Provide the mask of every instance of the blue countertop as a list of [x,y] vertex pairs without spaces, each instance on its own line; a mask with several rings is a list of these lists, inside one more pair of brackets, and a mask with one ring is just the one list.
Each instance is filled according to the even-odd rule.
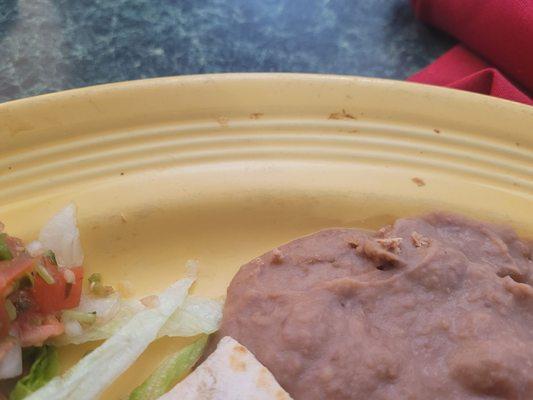
[[407,0],[0,0],[0,101],[4,101],[67,89],[103,83],[162,76],[203,73],[261,71],[333,73],[403,79],[429,63],[454,44],[451,39],[427,27],[415,20]]

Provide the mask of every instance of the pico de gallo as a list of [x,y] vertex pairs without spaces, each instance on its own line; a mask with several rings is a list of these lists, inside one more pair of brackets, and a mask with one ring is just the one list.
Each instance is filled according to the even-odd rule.
[[4,232],[0,232],[0,339],[2,343],[11,336],[18,339],[22,347],[33,346],[40,346],[49,338],[60,335],[65,331],[59,315],[63,310],[75,308],[79,305],[83,280],[83,266],[77,266],[60,268],[52,250],[47,250],[42,254],[32,255],[20,239],[10,236]]
[[[125,371],[151,342],[162,336],[192,336],[210,334],[218,328],[222,314],[222,301],[187,295],[196,278],[196,262],[188,261],[186,277],[175,282],[162,293],[137,299],[131,298],[133,286],[127,281],[118,281],[115,287],[104,284],[103,278],[98,272],[86,277],[86,290],[82,290],[84,278],[83,254],[74,204],[69,204],[52,217],[42,228],[36,241],[26,243],[6,231],[4,225],[0,223],[0,400],[46,400],[50,399],[67,400],[73,399],[92,400],[117,378],[117,371]],[[162,393],[170,388],[169,384],[183,375],[184,367],[190,368],[195,362],[186,350],[171,363],[164,361],[160,370],[129,397],[133,400],[153,400],[154,387]],[[86,355],[65,374],[60,375],[57,347],[102,340],[102,344]]]
[[[50,341],[68,333],[68,326],[73,324],[67,313],[78,307],[82,296],[83,274],[83,254],[76,219],[76,208],[72,203],[51,218],[41,230],[38,239],[27,244],[7,232],[4,225],[0,223],[0,396],[5,392],[3,385],[11,378],[20,378],[24,373],[25,376],[17,382],[16,389],[10,392],[10,400],[19,400],[44,382],[44,377],[50,378],[57,373],[57,357],[54,348],[49,346]],[[86,315],[95,318],[93,314]]]

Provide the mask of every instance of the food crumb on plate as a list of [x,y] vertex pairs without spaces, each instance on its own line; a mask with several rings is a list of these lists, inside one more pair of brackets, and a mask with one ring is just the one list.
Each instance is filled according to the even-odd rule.
[[331,113],[328,118],[329,119],[339,120],[346,119],[356,119],[356,117],[349,113],[344,109],[343,108],[341,112],[339,112]]
[[425,186],[426,185],[425,181],[421,178],[417,177],[413,177],[411,180],[419,187]]
[[229,123],[229,119],[221,116],[222,117],[217,117],[216,119],[218,123],[221,127],[227,127]]

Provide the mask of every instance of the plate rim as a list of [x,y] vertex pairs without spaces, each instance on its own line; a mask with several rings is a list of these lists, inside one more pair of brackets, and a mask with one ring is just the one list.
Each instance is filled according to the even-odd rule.
[[0,103],[0,111],[11,108],[25,107],[38,104],[42,102],[58,102],[82,96],[88,93],[95,95],[135,88],[139,89],[147,87],[164,86],[171,84],[181,84],[192,83],[199,80],[234,81],[241,81],[252,80],[257,81],[284,80],[288,78],[297,81],[319,80],[328,81],[335,81],[344,80],[348,82],[409,91],[416,93],[440,97],[451,97],[458,101],[469,102],[480,102],[490,106],[503,107],[533,114],[533,107],[517,102],[488,95],[451,88],[422,83],[383,78],[368,77],[352,75],[310,73],[300,73],[241,72],[237,73],[222,73],[178,75],[105,83],[69,89],[12,100]]

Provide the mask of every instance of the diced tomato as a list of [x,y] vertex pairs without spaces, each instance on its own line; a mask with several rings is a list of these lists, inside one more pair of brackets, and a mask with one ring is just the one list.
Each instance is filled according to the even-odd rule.
[[3,338],[8,335],[10,324],[10,320],[5,306],[5,302],[3,297],[0,297],[0,339]]
[[44,315],[30,311],[23,314],[12,324],[18,333],[22,347],[33,346],[40,346],[49,338],[61,335],[64,331],[64,326],[54,315]]
[[0,261],[0,339],[8,335],[10,324],[10,320],[5,305],[5,298],[11,291],[18,279],[31,272],[34,267],[34,261],[25,251],[21,241],[16,238],[7,236],[6,242],[13,258],[9,260],[4,260]]
[[38,308],[32,292],[30,287],[27,288],[19,289],[15,291],[6,298],[11,301],[14,306],[16,310],[18,315],[22,314],[28,311],[38,312]]
[[40,311],[45,314],[51,314],[63,310],[78,307],[82,290],[83,276],[83,267],[78,267],[70,268],[75,278],[73,283],[69,283],[65,280],[64,271],[59,270],[58,267],[45,257],[43,260],[43,264],[47,270],[54,279],[54,283],[50,284],[46,282],[37,274],[35,274],[35,281],[32,290],[33,295]]
[[34,267],[34,260],[29,255],[21,254],[9,261],[0,261],[0,294],[5,295],[7,290],[10,286],[14,284],[16,280],[22,277],[26,274],[32,271]]
[[[16,238],[3,235],[9,249],[12,259],[0,261],[0,339],[8,334],[11,328],[18,332],[23,346],[41,345],[48,338],[59,335],[64,332],[64,327],[55,314],[61,310],[78,307],[82,290],[83,272],[83,267],[71,268],[67,273],[75,278],[67,282],[64,270],[60,270],[52,257],[46,256],[36,259],[29,256],[20,240]],[[14,303],[18,315],[15,321],[10,321],[5,305],[6,296]],[[37,263],[42,263],[47,272],[53,279],[53,284],[48,284],[35,270]],[[16,284],[20,278],[31,272],[34,278],[33,287],[20,287]]]

